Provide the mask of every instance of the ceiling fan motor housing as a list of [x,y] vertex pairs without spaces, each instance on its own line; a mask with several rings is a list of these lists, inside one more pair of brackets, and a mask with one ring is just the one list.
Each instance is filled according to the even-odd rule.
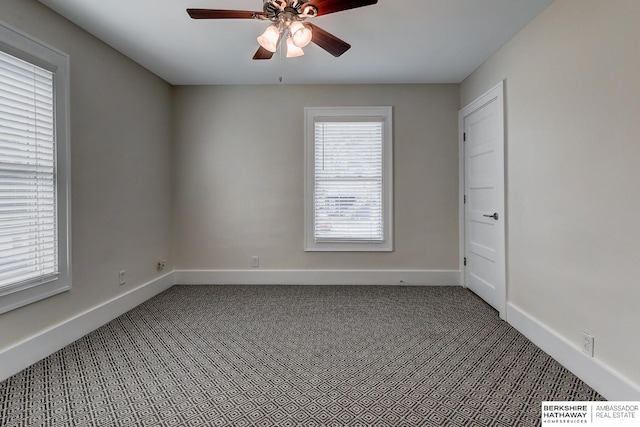
[[314,5],[304,5],[311,0],[264,0],[263,9],[268,19],[274,22],[281,21],[285,16],[288,21],[297,20],[301,21],[309,17],[317,16],[317,7]]

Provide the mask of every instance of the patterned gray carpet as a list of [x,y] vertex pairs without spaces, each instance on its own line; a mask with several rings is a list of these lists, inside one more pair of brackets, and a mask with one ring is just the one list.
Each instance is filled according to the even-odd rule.
[[0,417],[2,426],[392,426],[538,426],[541,400],[597,400],[603,398],[504,322],[470,291],[455,287],[225,286],[175,286],[94,332],[0,384]]

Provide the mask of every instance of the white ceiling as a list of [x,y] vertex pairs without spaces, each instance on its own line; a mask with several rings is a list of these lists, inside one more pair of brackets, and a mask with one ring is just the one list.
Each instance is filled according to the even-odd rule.
[[172,84],[179,85],[212,84],[263,84],[278,83],[278,76],[282,75],[285,83],[295,84],[346,83],[459,83],[554,0],[379,0],[378,4],[314,18],[313,23],[351,44],[352,48],[338,59],[313,44],[306,47],[304,56],[280,61],[278,53],[269,61],[255,61],[251,59],[258,47],[256,38],[267,26],[267,22],[255,20],[192,20],[186,13],[186,8],[206,8],[262,11],[263,0],[39,0],[44,4]]

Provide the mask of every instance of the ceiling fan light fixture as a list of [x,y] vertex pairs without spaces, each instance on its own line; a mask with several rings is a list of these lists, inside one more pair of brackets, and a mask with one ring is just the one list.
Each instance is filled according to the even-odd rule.
[[312,36],[312,32],[310,28],[306,26],[300,21],[295,21],[290,24],[289,29],[293,42],[296,46],[301,48],[307,46],[311,42]]
[[265,49],[271,52],[275,52],[277,48],[278,41],[280,36],[279,28],[274,25],[270,25],[264,32],[264,33],[257,38],[258,43]]
[[297,46],[291,36],[287,39],[287,51],[286,56],[287,58],[298,57],[304,55],[304,51],[298,46]]

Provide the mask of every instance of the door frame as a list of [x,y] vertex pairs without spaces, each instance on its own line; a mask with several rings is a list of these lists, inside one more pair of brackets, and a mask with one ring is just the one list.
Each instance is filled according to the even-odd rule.
[[500,294],[500,301],[498,311],[501,319],[506,320],[506,308],[508,284],[506,271],[507,267],[507,222],[506,197],[507,185],[506,156],[507,152],[505,143],[506,139],[504,93],[504,80],[500,82],[464,107],[459,112],[458,126],[459,140],[459,246],[460,250],[459,257],[460,282],[462,286],[466,288],[466,278],[464,261],[466,252],[465,215],[465,155],[464,132],[464,124],[465,118],[489,103],[497,100],[500,107],[498,121],[501,128],[502,141],[504,149],[504,157],[503,161],[504,175],[504,194],[502,210],[505,214],[504,217],[504,236],[505,240],[504,245],[505,249],[503,253],[504,259],[501,263],[505,270],[501,272],[502,282],[499,290]]

